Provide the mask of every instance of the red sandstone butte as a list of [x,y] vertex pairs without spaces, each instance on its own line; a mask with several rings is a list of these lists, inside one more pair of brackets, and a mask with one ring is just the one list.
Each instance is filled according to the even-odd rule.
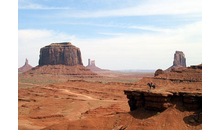
[[165,70],[165,72],[169,72],[173,69],[177,69],[182,67],[186,67],[186,59],[184,53],[181,51],[176,51],[174,55],[174,59],[173,64],[172,66]]
[[42,48],[41,47],[40,54],[39,66],[48,65],[67,65],[71,66],[76,65],[83,65],[81,57],[81,53],[79,48],[76,47],[69,42],[65,42],[61,43],[53,43],[49,45]]

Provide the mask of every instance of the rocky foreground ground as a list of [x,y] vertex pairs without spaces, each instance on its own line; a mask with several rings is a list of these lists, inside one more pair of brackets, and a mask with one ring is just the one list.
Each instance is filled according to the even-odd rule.
[[[30,83],[20,82],[20,84],[33,86],[28,88],[19,87],[18,92],[18,127],[20,130],[31,129],[43,129],[47,130],[51,129],[58,130],[86,129],[90,130],[95,129],[104,130],[113,129],[117,130],[152,129],[202,129],[202,111],[200,106],[198,106],[194,109],[187,109],[184,104],[178,99],[167,96],[166,102],[170,101],[166,108],[162,109],[147,109],[159,104],[149,103],[153,100],[162,101],[166,99],[154,98],[150,96],[143,98],[150,102],[145,101],[144,103],[146,107],[137,107],[131,111],[129,100],[132,98],[128,98],[124,91],[128,90],[130,91],[143,90],[149,93],[155,93],[159,94],[170,93],[175,96],[181,93],[197,93],[202,98],[202,67],[191,66],[193,67],[181,68],[177,70],[174,70],[169,73],[160,74],[155,77],[146,77],[134,83],[112,82],[105,83],[99,82],[90,82],[83,80],[70,80],[58,83],[52,83],[44,86]],[[187,98],[182,98],[184,102],[192,103],[197,102],[191,97]],[[156,87],[155,89],[151,88],[146,84],[152,81]],[[139,99],[136,95],[135,99]]]

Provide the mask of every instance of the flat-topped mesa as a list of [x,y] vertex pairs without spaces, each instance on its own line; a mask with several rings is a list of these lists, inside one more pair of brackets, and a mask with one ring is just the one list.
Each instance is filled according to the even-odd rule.
[[49,45],[42,48],[41,47],[40,53],[39,66],[48,65],[67,65],[71,66],[78,65],[83,65],[81,56],[81,52],[80,49],[73,45],[69,42],[63,42],[61,43],[53,43]]

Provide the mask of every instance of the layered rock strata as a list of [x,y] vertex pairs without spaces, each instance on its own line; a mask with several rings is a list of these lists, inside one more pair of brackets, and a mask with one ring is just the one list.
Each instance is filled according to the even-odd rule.
[[187,81],[188,82],[202,82],[202,64],[199,64],[201,65],[187,67],[183,68],[176,69],[172,69],[171,72],[167,73],[160,74],[154,77],[156,79],[161,79],[174,81],[183,82]]
[[147,110],[159,111],[163,111],[169,107],[176,105],[180,105],[184,107],[183,108],[190,111],[193,110],[197,110],[201,108],[202,106],[202,93],[198,92],[194,93],[188,92],[180,92],[176,93],[170,92],[159,92],[147,90],[142,90],[138,89],[134,90],[124,90],[124,94],[126,94],[128,99],[129,99],[128,103],[131,111],[135,110],[139,108],[144,108]]
[[43,66],[37,66],[33,68],[25,73],[22,74],[24,75],[28,75],[32,76],[39,75],[60,75],[73,77],[82,78],[88,78],[101,77],[99,76],[95,73],[91,71],[85,67],[81,65],[70,66],[64,65],[45,65]]
[[59,64],[72,66],[75,65],[83,65],[82,62],[81,54],[80,49],[76,47],[69,42],[65,42],[61,43],[53,43],[49,45],[42,48],[41,47],[40,54],[39,66],[48,65],[61,65]]

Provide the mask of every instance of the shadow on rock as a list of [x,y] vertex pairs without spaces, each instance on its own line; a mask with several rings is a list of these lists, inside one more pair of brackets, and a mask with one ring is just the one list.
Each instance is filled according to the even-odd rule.
[[157,114],[159,112],[155,111],[153,111],[145,110],[144,108],[141,108],[137,109],[134,111],[129,112],[130,115],[137,119],[146,119],[151,117]]
[[187,116],[183,118],[184,122],[187,124],[191,125],[192,126],[196,126],[202,124],[202,113],[194,113],[193,115]]

